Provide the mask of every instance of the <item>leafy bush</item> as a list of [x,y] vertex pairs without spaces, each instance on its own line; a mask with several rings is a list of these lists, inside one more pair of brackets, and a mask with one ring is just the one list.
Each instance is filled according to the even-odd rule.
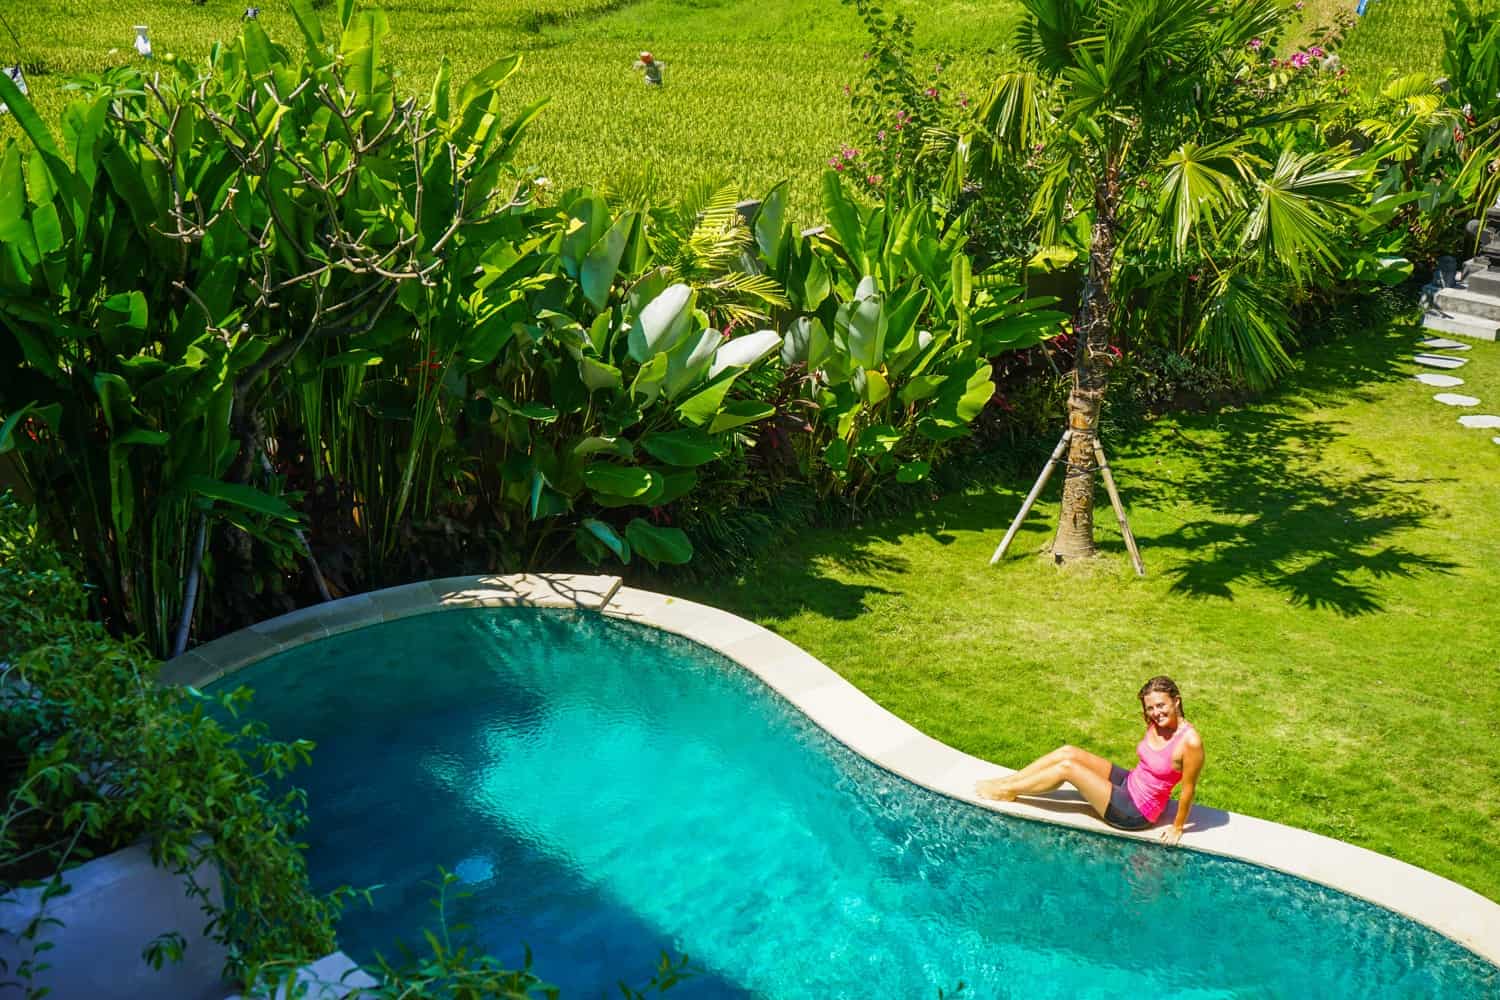
[[[0,652],[0,721],[7,767],[0,835],[0,868],[5,886],[50,882],[58,892],[70,868],[95,855],[147,838],[154,863],[185,878],[209,917],[208,932],[229,949],[229,976],[242,977],[265,961],[317,959],[333,949],[333,921],[347,892],[319,896],[310,891],[303,856],[294,839],[306,821],[300,793],[274,794],[267,785],[309,758],[310,743],[269,741],[259,722],[226,729],[213,716],[233,716],[250,698],[244,688],[217,697],[156,683],[157,664],[137,640],[119,641],[82,617],[83,590],[8,493],[0,498],[0,604],[8,625]],[[191,874],[205,861],[212,862],[230,888],[227,901],[219,906]],[[156,954],[171,954],[177,928],[163,928]]]
[[140,630],[159,652],[179,648],[195,613],[200,631],[233,627],[275,609],[261,593],[292,586],[308,540],[333,543],[347,572],[336,591],[392,582],[411,567],[414,538],[470,539],[482,569],[524,568],[568,558],[679,565],[693,556],[689,538],[670,521],[691,511],[700,480],[743,478],[762,435],[793,431],[794,472],[821,492],[859,502],[884,481],[918,481],[991,397],[987,356],[1038,340],[1056,320],[995,275],[975,275],[960,220],[935,221],[919,206],[865,206],[828,181],[829,234],[801,237],[788,216],[785,187],[774,189],[749,224],[735,209],[733,189],[706,187],[670,210],[577,188],[552,196],[510,166],[515,144],[538,107],[507,118],[497,89],[520,62],[507,56],[458,89],[442,65],[426,100],[402,97],[384,63],[385,16],[344,5],[341,38],[326,38],[314,13],[297,5],[301,44],[277,45],[252,21],[201,70],[178,60],[160,77],[125,67],[78,83],[82,98],[63,115],[71,164],[20,94],[0,83],[28,137],[0,148],[10,199],[0,199],[0,224],[15,235],[0,258],[0,305],[19,365],[0,372],[0,451],[13,447],[53,534],[81,552],[103,616],[119,631]]

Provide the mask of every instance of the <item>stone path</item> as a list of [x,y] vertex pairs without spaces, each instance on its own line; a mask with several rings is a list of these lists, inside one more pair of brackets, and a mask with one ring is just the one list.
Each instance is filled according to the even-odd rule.
[[1464,384],[1464,380],[1455,376],[1436,373],[1420,372],[1413,376],[1414,380],[1429,386],[1441,388],[1454,388]]
[[[1467,352],[1473,346],[1443,337],[1426,337],[1418,342],[1419,352],[1413,355],[1413,361],[1428,368],[1457,369],[1468,363],[1468,358],[1454,356],[1450,353],[1431,353],[1436,352]],[[1447,389],[1455,388],[1464,384],[1464,380],[1456,376],[1431,372],[1417,372],[1411,378],[1424,385]],[[1432,399],[1443,405],[1466,408],[1479,406],[1481,401],[1478,397],[1454,392],[1437,392]],[[1463,414],[1457,421],[1466,428],[1500,429],[1500,416],[1488,414]],[[1500,436],[1493,436],[1491,441],[1500,446]]]

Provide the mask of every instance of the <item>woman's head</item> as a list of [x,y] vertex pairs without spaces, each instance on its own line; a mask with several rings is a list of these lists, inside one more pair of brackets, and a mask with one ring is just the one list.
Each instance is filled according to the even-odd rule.
[[1177,686],[1168,676],[1158,675],[1147,681],[1140,690],[1138,695],[1146,721],[1160,724],[1171,722],[1174,717],[1185,716],[1181,695]]

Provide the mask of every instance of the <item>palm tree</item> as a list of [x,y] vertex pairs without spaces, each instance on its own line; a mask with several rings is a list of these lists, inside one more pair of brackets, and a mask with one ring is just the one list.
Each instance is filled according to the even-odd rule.
[[945,182],[952,188],[1023,164],[1036,179],[1030,199],[1043,244],[1056,244],[1063,229],[1086,223],[1088,256],[1085,283],[1075,321],[1077,352],[1068,404],[1070,441],[1060,524],[1051,552],[1059,562],[1093,556],[1094,443],[1122,322],[1136,322],[1126,311],[1158,268],[1193,277],[1191,346],[1251,383],[1264,383],[1290,364],[1285,345],[1292,331],[1287,292],[1340,266],[1335,237],[1365,190],[1370,153],[1358,159],[1345,147],[1329,148],[1316,127],[1316,87],[1294,86],[1260,52],[1285,17],[1278,0],[1025,0],[1016,46],[1029,65],[997,79],[970,135],[934,136],[933,148],[950,157]]

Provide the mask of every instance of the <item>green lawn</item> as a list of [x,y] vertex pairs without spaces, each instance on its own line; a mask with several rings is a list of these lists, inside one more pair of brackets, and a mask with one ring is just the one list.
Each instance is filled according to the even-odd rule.
[[[853,9],[834,0],[706,0],[388,0],[384,5],[393,27],[391,54],[413,92],[426,94],[439,59],[448,55],[460,80],[506,52],[523,51],[526,63],[509,85],[517,109],[543,96],[552,99],[522,149],[521,160],[562,185],[604,182],[650,168],[666,196],[704,176],[733,179],[747,195],[760,195],[778,181],[791,177],[795,207],[805,220],[817,213],[819,174],[827,157],[852,136],[843,85],[856,81],[867,36]],[[301,40],[287,6],[279,0],[206,0],[202,7],[184,0],[39,0],[0,8],[20,44],[0,24],[0,63],[41,63],[48,72],[29,78],[37,102],[54,122],[64,102],[62,76],[134,58],[132,24],[147,24],[158,55],[170,52],[203,58],[213,40],[232,35],[248,2],[261,5],[260,21],[276,40]],[[989,71],[1004,61],[1018,8],[1012,0],[984,3],[968,0],[897,0],[887,6],[916,14],[922,50],[956,53],[947,73],[955,90],[980,91]],[[664,88],[647,89],[632,64],[639,50],[650,49],[666,64]],[[337,17],[331,4],[320,11],[327,25]],[[562,21],[532,30],[547,15]]]
[[[1243,410],[1162,418],[1129,440],[1107,441],[1150,575],[1142,581],[1132,575],[1112,519],[1099,532],[1107,553],[1095,566],[1061,571],[1037,558],[1057,510],[1055,484],[1000,568],[986,563],[1030,482],[1022,477],[945,499],[927,510],[845,531],[817,531],[783,546],[741,579],[700,589],[691,596],[752,618],[798,643],[913,725],[963,750],[1014,766],[1067,741],[1129,763],[1142,727],[1134,693],[1151,674],[1176,678],[1209,750],[1199,801],[1328,834],[1425,867],[1500,900],[1500,631],[1494,628],[1500,549],[1500,450],[1489,431],[1469,430],[1408,375],[1416,329],[1403,322],[1327,344],[1304,355],[1300,373],[1279,395]],[[1500,346],[1480,344],[1471,351],[1464,389],[1500,410]]]

